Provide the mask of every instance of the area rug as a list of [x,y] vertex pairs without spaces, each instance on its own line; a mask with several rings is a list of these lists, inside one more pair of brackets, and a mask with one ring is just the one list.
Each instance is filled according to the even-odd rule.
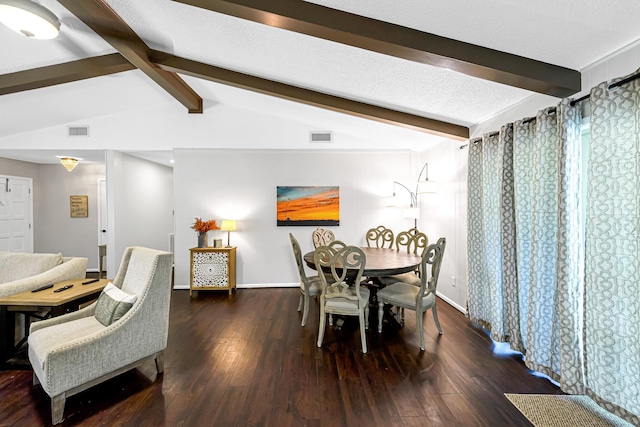
[[633,427],[632,425],[603,409],[585,395],[551,395],[529,394],[511,394],[505,393],[505,395],[518,410],[536,427]]

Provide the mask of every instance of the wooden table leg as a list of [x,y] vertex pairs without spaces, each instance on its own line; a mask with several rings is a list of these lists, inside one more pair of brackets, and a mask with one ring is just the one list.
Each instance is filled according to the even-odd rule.
[[7,306],[0,306],[0,364],[4,370],[6,367],[7,361],[13,357],[15,340],[15,312],[8,312]]

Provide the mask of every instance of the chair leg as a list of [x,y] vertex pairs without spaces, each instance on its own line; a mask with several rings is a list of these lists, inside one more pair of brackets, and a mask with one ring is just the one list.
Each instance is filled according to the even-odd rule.
[[306,321],[307,319],[309,308],[310,303],[310,299],[308,294],[305,294],[304,297],[304,308],[303,315],[302,319],[301,326],[305,326]]
[[60,424],[63,420],[64,410],[66,399],[65,392],[51,398],[51,406],[52,420],[52,424]]
[[420,341],[420,346],[421,350],[425,351],[424,337],[424,333],[423,320],[425,312],[416,312],[416,320]]
[[361,311],[359,314],[360,332],[361,336],[362,348],[363,353],[367,353],[366,332],[366,328],[365,324],[364,313]]
[[363,304],[365,304],[364,312],[365,322],[365,329],[368,329],[369,327],[369,313],[370,309],[369,308],[368,301],[367,301]]
[[379,301],[378,304],[378,333],[381,333],[382,331],[383,316],[384,314],[383,309],[384,311],[384,303],[381,301]]
[[323,340],[325,331],[325,325],[326,321],[324,307],[321,306],[320,311],[320,318],[319,331],[318,336],[317,347],[321,347],[322,345]]
[[432,307],[432,311],[434,319],[434,321],[436,325],[440,335],[444,334],[443,333],[440,325],[439,322],[437,314],[436,306],[435,303]]
[[302,308],[304,295],[303,296],[302,291],[300,295],[299,304],[297,310],[299,312],[300,312]]
[[155,363],[158,374],[162,374],[164,370],[164,349],[156,354]]

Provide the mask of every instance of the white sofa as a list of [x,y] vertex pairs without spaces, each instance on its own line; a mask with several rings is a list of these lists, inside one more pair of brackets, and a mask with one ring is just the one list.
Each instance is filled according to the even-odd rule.
[[83,257],[63,257],[61,253],[55,254],[37,253],[33,254],[27,253],[0,252],[0,298],[22,292],[29,291],[51,283],[56,283],[67,280],[86,278],[88,259]]

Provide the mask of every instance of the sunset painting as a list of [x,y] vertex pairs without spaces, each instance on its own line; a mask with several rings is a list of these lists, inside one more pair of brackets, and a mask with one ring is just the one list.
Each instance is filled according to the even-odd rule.
[[307,186],[303,187],[285,186],[277,186],[277,226],[323,226],[339,225],[339,214],[340,210],[339,195],[339,186]]

